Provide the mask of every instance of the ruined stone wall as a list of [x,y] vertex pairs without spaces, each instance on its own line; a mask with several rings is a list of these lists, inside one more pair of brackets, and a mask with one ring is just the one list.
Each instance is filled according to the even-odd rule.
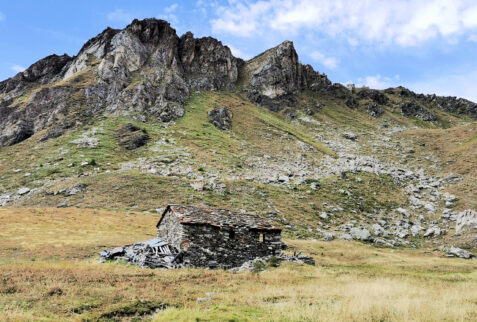
[[158,229],[157,237],[162,240],[166,242],[173,247],[178,251],[180,250],[181,246],[181,242],[183,235],[183,225],[180,224],[178,220],[169,210],[164,216]]
[[[199,267],[222,267],[226,268],[239,266],[246,261],[259,257],[274,255],[279,255],[281,251],[281,236],[279,231],[263,231],[251,230],[247,227],[231,229],[229,228],[220,228],[208,225],[183,225],[184,232],[182,245],[183,245],[182,251],[184,252],[183,263],[187,265]],[[260,241],[260,234],[263,234],[263,241]]]

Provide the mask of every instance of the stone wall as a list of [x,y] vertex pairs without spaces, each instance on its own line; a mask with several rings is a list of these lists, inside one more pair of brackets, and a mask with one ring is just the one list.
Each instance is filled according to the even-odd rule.
[[166,242],[173,247],[178,251],[181,249],[181,243],[183,236],[184,230],[182,225],[180,224],[178,219],[172,214],[170,210],[164,214],[158,229],[157,237],[162,240]]
[[[251,230],[247,227],[232,228],[226,227],[221,228],[205,224],[193,224],[191,225],[183,225],[184,230],[181,250],[184,254],[182,260],[186,266],[203,267],[220,267],[227,268],[239,266],[245,262],[254,258],[280,254],[282,247],[280,231],[264,230]],[[263,241],[260,240],[260,234],[263,234]]]

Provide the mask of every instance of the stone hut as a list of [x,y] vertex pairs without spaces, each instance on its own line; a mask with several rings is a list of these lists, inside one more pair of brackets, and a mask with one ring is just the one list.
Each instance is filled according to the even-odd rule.
[[241,266],[244,262],[257,258],[281,254],[281,250],[285,248],[285,244],[281,240],[281,229],[268,220],[253,215],[236,213],[229,210],[177,205],[168,205],[157,225],[159,239],[168,243],[171,248],[179,253],[180,261],[187,266],[212,268],[219,267],[225,268]]

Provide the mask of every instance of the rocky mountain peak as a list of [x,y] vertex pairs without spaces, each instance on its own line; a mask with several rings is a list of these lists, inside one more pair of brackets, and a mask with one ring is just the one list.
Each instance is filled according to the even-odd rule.
[[149,19],[139,20],[137,19],[133,20],[131,24],[126,27],[126,30],[137,36],[143,44],[148,44],[154,46],[154,47],[163,42],[167,39],[172,38],[177,38],[176,30],[171,27],[167,21],[151,18]]
[[[329,80],[327,76],[314,70],[312,66],[301,64],[293,43],[288,40],[246,62],[233,56],[230,49],[217,39],[210,37],[196,38],[190,31],[180,37],[167,21],[155,19],[135,20],[122,30],[106,28],[102,33],[87,41],[75,57],[51,55],[35,63],[22,73],[0,83],[0,146],[15,144],[50,126],[62,127],[60,123],[74,115],[79,118],[89,117],[95,115],[138,115],[142,120],[153,119],[168,122],[184,116],[184,104],[188,101],[191,91],[239,90],[244,92],[251,101],[275,111],[297,107],[297,95],[306,90],[320,96],[343,100],[345,105],[359,107],[358,100],[371,99],[375,104],[384,105],[388,103],[382,91],[361,91],[357,93]],[[435,106],[446,111],[454,111],[472,116],[477,115],[477,104],[461,99],[419,95],[402,88],[388,92],[399,97],[405,102],[412,100],[426,106]]]

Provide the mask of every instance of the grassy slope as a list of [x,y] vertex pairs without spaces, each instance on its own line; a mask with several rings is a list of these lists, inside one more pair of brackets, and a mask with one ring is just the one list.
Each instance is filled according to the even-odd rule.
[[[334,154],[309,134],[307,126],[285,121],[281,115],[268,112],[230,93],[207,93],[194,96],[186,107],[186,116],[165,129],[160,124],[133,122],[147,131],[151,138],[149,146],[133,151],[126,151],[118,146],[114,138],[117,127],[132,120],[126,117],[99,119],[85,129],[99,128],[97,136],[101,142],[96,148],[81,148],[70,142],[79,137],[84,130],[71,132],[55,140],[39,143],[35,140],[40,134],[22,143],[0,151],[0,171],[3,175],[2,184],[4,188],[13,190],[25,185],[31,187],[40,186],[40,182],[33,181],[47,178],[59,180],[45,190],[52,191],[63,189],[81,183],[88,184],[88,192],[66,198],[69,206],[84,208],[130,209],[136,211],[152,211],[169,203],[203,204],[235,209],[243,209],[261,214],[269,210],[280,209],[280,217],[294,226],[286,232],[292,236],[313,237],[317,232],[308,227],[315,227],[321,213],[326,210],[322,204],[340,205],[344,210],[342,222],[345,222],[353,210],[358,214],[376,209],[386,212],[404,202],[402,190],[385,177],[379,177],[366,173],[349,175],[347,180],[337,176],[321,180],[319,190],[313,191],[306,186],[296,186],[291,192],[288,188],[253,183],[239,177],[244,157],[251,155],[280,155],[284,149],[297,149],[294,143],[298,138],[315,147],[315,151],[303,153],[310,159],[319,160],[324,153]],[[139,158],[166,159],[181,159],[173,147],[187,149],[193,157],[183,161],[199,174],[199,168],[209,171],[237,172],[236,179],[225,182],[227,186],[226,193],[221,195],[213,191],[194,191],[187,178],[164,177],[133,170],[118,170],[120,163]],[[233,127],[231,131],[219,131],[207,121],[207,111],[221,105],[228,106],[233,114]],[[62,195],[53,196],[40,192],[16,204],[23,206],[53,207],[66,199]],[[332,118],[341,110],[330,102],[323,115],[317,115],[323,122],[340,121]],[[153,151],[154,142],[161,139],[176,142],[175,146],[162,148],[159,152]],[[343,109],[342,117],[361,120],[367,119],[354,110],[349,117]],[[95,159],[97,165],[80,166],[81,162]],[[350,196],[336,193],[340,188],[351,192]],[[30,158],[24,158],[25,150],[31,150]],[[16,168],[25,169],[20,173],[13,173]],[[25,177],[25,172],[31,172],[31,176]],[[88,172],[88,176],[77,176]],[[102,170],[95,171],[96,166]]]
[[448,129],[417,130],[404,133],[403,137],[418,137],[420,141],[426,144],[426,149],[432,150],[435,154],[439,156],[444,166],[445,173],[453,173],[461,175],[463,179],[455,185],[450,188],[450,192],[459,196],[458,209],[463,210],[468,208],[477,209],[477,199],[475,193],[477,190],[477,168],[476,164],[477,156],[477,122],[466,124]]
[[[150,214],[68,209],[0,209],[0,312],[4,319],[21,320],[39,319],[52,320],[86,320],[130,318],[138,314],[146,314],[148,320],[163,303],[170,305],[170,309],[160,312],[155,316],[158,321],[182,320],[243,321],[278,321],[407,320],[471,320],[477,313],[477,293],[475,288],[468,286],[477,284],[477,276],[472,261],[439,258],[435,255],[421,251],[377,249],[361,244],[338,242],[331,243],[287,240],[291,251],[300,250],[312,255],[317,263],[317,267],[289,264],[259,274],[185,269],[175,271],[145,270],[130,266],[114,264],[100,264],[96,262],[96,253],[103,248],[149,238],[155,233],[153,228],[159,216]],[[205,297],[205,292],[216,292],[209,302],[196,303],[196,298]]]

